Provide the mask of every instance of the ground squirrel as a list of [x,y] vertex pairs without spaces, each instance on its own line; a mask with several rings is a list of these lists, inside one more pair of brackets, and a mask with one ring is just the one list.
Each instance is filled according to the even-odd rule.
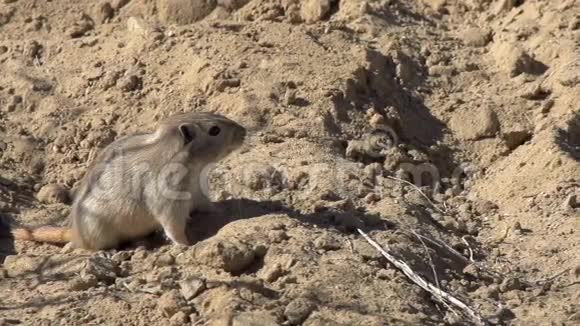
[[32,229],[24,228],[13,229],[12,234],[15,239],[57,243],[66,243],[72,241],[74,247],[95,250],[112,248],[123,242],[142,237],[161,227],[173,243],[188,244],[185,228],[190,211],[211,209],[212,205],[202,184],[200,178],[203,169],[210,164],[220,160],[242,145],[246,135],[245,128],[233,121],[217,114],[203,113],[186,113],[172,116],[161,122],[155,132],[125,136],[105,147],[90,166],[75,191],[69,221],[70,227],[52,227],[46,226]]

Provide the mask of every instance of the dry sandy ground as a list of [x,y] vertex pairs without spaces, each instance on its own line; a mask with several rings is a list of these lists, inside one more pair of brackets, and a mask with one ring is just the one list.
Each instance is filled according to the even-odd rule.
[[[466,303],[489,325],[578,325],[580,321],[580,2],[575,0],[217,0],[156,0],[69,1],[1,0],[0,7],[0,215],[4,236],[10,225],[63,225],[68,214],[67,193],[82,176],[97,151],[121,135],[151,130],[160,119],[177,112],[202,110],[223,114],[247,127],[251,132],[246,146],[217,166],[211,176],[214,199],[224,208],[221,215],[193,215],[189,233],[193,246],[173,247],[159,234],[116,250],[91,253],[50,245],[0,238],[0,325],[465,325],[475,322],[456,308],[440,304],[406,277],[355,231],[362,229],[422,277]],[[393,178],[417,182],[426,198],[414,187]]]

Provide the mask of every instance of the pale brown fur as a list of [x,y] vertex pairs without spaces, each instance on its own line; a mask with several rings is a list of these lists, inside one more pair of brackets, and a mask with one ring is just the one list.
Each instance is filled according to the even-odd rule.
[[12,235],[15,239],[33,241],[50,243],[59,244],[70,242],[72,240],[72,236],[71,229],[66,227],[41,226],[37,228],[21,228],[15,229],[11,231]]
[[187,113],[173,116],[161,122],[156,132],[123,137],[108,145],[96,158],[74,192],[74,198],[69,219],[72,227],[42,227],[34,229],[19,228],[11,231],[15,239],[60,243],[72,242],[74,246],[92,250],[112,248],[122,242],[142,237],[161,227],[174,243],[188,244],[185,225],[191,211],[212,209],[212,204],[202,190],[199,178],[204,167],[225,157],[243,143],[247,131],[242,126],[222,116],[208,113]]

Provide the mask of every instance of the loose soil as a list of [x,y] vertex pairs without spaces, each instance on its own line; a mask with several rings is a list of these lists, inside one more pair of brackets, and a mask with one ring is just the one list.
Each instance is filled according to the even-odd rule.
[[[0,5],[0,301],[0,325],[465,325],[473,322],[456,307],[440,304],[391,264],[356,231],[360,228],[416,273],[467,304],[490,325],[576,325],[580,324],[580,5],[577,0],[367,0],[156,0],[69,1],[1,0]],[[212,195],[222,213],[193,215],[188,230],[191,247],[172,246],[161,233],[114,250],[92,253],[54,245],[15,241],[6,235],[13,226],[65,225],[69,209],[69,193],[100,149],[123,135],[153,130],[158,121],[174,112],[207,111],[222,114],[249,128],[249,138],[243,148],[218,164],[211,174]]]

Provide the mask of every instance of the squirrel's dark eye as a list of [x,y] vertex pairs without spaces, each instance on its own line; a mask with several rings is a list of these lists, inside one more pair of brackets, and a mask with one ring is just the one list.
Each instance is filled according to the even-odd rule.
[[210,128],[208,133],[209,133],[210,136],[216,136],[220,133],[221,129],[217,126],[214,126]]

